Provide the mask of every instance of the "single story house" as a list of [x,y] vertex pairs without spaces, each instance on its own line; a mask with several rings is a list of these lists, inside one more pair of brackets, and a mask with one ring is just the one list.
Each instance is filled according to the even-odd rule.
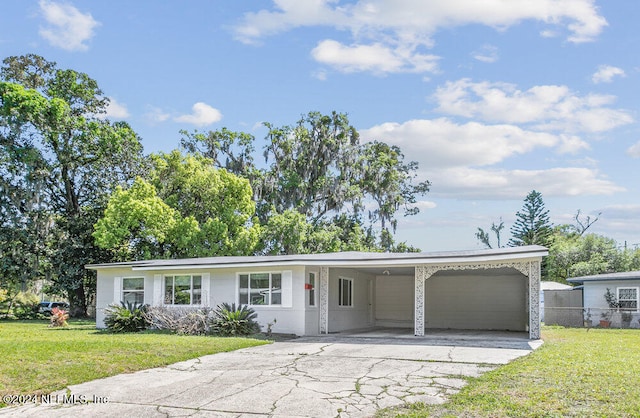
[[126,300],[166,306],[215,306],[224,302],[250,305],[258,314],[258,321],[263,325],[278,320],[273,332],[301,335],[318,335],[351,330],[379,327],[406,328],[421,337],[430,329],[461,329],[526,331],[532,339],[540,338],[540,266],[542,258],[548,254],[547,249],[539,245],[483,250],[424,253],[375,253],[351,252],[299,255],[228,257],[141,261],[86,265],[97,272],[97,289],[96,314],[98,327],[104,327],[104,310],[111,304]]
[[[640,271],[631,271],[629,272],[610,273],[568,278],[567,282],[582,286],[583,290],[583,305],[584,309],[590,309],[592,314],[608,311],[609,307],[605,297],[608,288],[615,298],[620,307],[615,310],[622,312],[626,312],[631,314],[631,322],[629,326],[638,327],[640,318]],[[598,320],[594,316],[593,320]]]

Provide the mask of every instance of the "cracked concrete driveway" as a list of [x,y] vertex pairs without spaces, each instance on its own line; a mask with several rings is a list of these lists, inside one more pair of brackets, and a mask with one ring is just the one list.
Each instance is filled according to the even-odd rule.
[[253,417],[258,416],[291,417],[370,417],[378,409],[410,402],[442,403],[465,384],[465,378],[478,375],[526,354],[539,346],[542,342],[485,333],[481,338],[461,335],[425,338],[382,338],[308,337],[230,352],[211,355],[161,368],[120,375],[72,386],[68,390],[53,394],[51,403],[0,409],[0,416],[44,416],[59,415],[79,417],[117,417],[126,416],[149,417]]

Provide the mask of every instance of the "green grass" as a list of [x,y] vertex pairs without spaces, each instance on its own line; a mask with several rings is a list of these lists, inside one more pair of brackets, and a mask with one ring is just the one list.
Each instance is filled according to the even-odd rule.
[[44,394],[89,380],[161,366],[209,354],[224,352],[267,343],[259,340],[243,338],[226,338],[195,336],[180,336],[164,333],[145,332],[133,334],[113,334],[95,330],[95,322],[72,322],[67,328],[47,328],[48,321],[1,321],[0,326],[0,394]]
[[445,404],[435,406],[416,404],[397,410],[382,411],[379,416],[429,417],[640,417],[640,330],[590,329],[572,329],[545,327],[543,331],[544,345],[533,353],[485,374],[478,378],[469,379],[469,384]]

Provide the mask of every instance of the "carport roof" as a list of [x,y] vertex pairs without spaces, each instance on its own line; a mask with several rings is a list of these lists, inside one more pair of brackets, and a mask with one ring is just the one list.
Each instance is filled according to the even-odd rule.
[[365,266],[409,266],[419,264],[468,263],[540,258],[548,254],[547,248],[540,246],[521,246],[495,249],[439,252],[405,253],[342,252],[315,254],[266,256],[231,256],[162,260],[148,260],[116,263],[94,264],[85,265],[87,269],[97,270],[111,268],[130,268],[134,270],[145,270],[199,268],[212,268],[290,265],[342,266],[346,267]]

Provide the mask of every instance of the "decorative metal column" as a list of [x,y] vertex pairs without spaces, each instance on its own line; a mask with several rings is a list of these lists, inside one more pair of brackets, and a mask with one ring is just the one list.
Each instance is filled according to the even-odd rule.
[[531,261],[529,264],[529,272],[528,276],[529,282],[529,335],[530,339],[540,339],[540,288],[541,266],[540,261]]
[[415,310],[414,317],[414,336],[424,336],[425,323],[424,322],[424,312],[425,290],[425,286],[426,266],[416,266],[414,276],[415,285],[414,296],[414,306]]
[[328,316],[329,294],[329,267],[320,267],[319,277],[320,281],[319,304],[320,326],[320,334],[328,334]]

